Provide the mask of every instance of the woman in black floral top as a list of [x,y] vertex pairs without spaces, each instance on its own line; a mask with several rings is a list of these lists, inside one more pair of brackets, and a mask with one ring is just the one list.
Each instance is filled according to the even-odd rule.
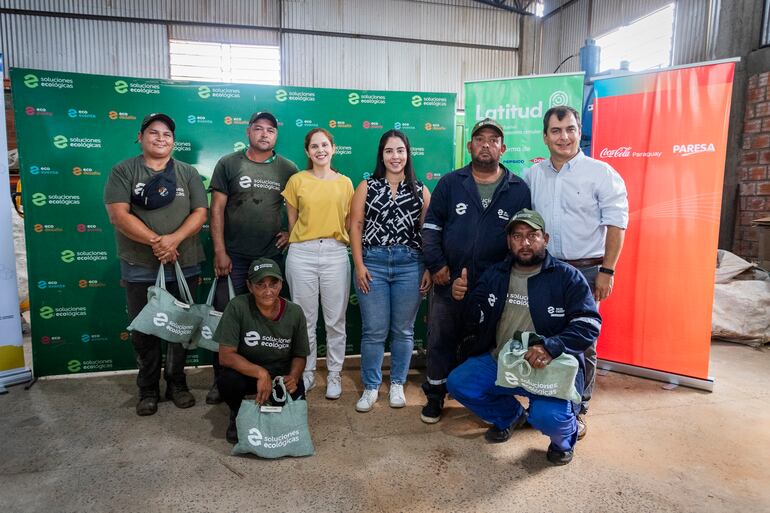
[[401,131],[391,130],[382,135],[373,176],[359,184],[352,199],[351,212],[351,246],[355,268],[355,283],[362,317],[361,374],[365,390],[355,408],[362,413],[371,410],[377,399],[382,377],[381,368],[386,340],[390,335],[391,363],[389,398],[390,406],[396,408],[405,406],[404,387],[413,348],[414,322],[423,295],[427,293],[431,283],[429,273],[423,268],[420,230],[430,199],[429,191],[415,178],[408,139]]

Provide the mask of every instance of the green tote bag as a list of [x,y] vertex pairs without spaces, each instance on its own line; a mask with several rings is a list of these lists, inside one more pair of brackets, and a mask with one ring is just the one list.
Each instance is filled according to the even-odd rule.
[[524,359],[524,355],[527,351],[530,337],[537,336],[533,332],[517,332],[504,345],[498,356],[498,361],[496,385],[508,388],[515,388],[520,387],[533,394],[548,397],[553,397],[577,403],[581,403],[581,396],[575,388],[575,379],[580,365],[574,356],[564,353],[554,359],[545,367],[541,369],[534,368]]
[[177,262],[175,266],[175,271],[180,293],[185,301],[180,301],[166,290],[165,275],[162,264],[158,272],[155,285],[148,288],[147,296],[149,301],[127,328],[130,331],[135,331],[156,336],[169,342],[184,344],[188,344],[201,322],[201,316],[191,309],[192,298],[181,268]]
[[[232,455],[251,453],[263,458],[271,458],[309,456],[314,454],[314,448],[309,431],[307,417],[307,404],[305,400],[293,400],[285,388],[283,377],[279,376],[275,380],[284,395],[285,403],[283,407],[259,406],[252,400],[243,400],[236,419],[238,442],[232,449]],[[282,402],[284,398],[278,398],[274,387],[272,395],[274,401]]]
[[[222,316],[222,312],[215,310],[213,306],[213,302],[218,282],[221,277],[215,279],[212,284],[205,304],[198,304],[192,305],[192,310],[198,314],[202,320],[200,325],[193,335],[191,342],[187,348],[192,349],[199,347],[215,352],[219,352],[219,344],[213,340],[213,336]],[[229,300],[232,300],[235,296],[235,291],[229,274],[226,278],[228,283]]]

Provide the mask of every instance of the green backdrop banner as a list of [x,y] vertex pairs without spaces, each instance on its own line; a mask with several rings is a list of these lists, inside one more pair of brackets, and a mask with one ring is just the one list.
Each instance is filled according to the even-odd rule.
[[[549,155],[542,136],[543,132],[542,117],[548,109],[555,106],[566,105],[575,108],[578,112],[582,112],[584,72],[578,73],[521,77],[506,79],[471,82],[465,82],[465,118],[466,140],[470,140],[470,131],[476,122],[487,117],[494,119],[503,126],[505,133],[505,142],[507,149],[501,160],[510,170],[519,175],[525,170]],[[465,163],[469,162],[470,156],[465,152]]]
[[[135,142],[141,119],[146,113],[162,111],[174,117],[177,126],[174,157],[195,165],[207,185],[216,162],[222,155],[247,146],[245,131],[251,113],[269,109],[280,121],[277,151],[304,168],[303,137],[311,127],[322,127],[331,130],[338,148],[333,164],[356,184],[373,170],[379,136],[390,127],[402,130],[410,139],[417,176],[432,189],[439,177],[453,169],[454,112],[455,94],[443,93],[373,91],[201,83],[55,72],[29,69],[11,69],[11,77],[23,186],[31,308],[34,371],[37,376],[135,368],[128,332],[124,292],[120,285],[114,235],[102,202],[103,187],[113,164],[140,152]],[[360,317],[354,292],[348,312],[348,353],[358,353],[360,340]],[[207,224],[201,234],[209,257],[200,294],[206,294],[211,282],[211,247]],[[424,303],[414,337],[418,348],[425,342]],[[188,365],[208,363],[211,355],[203,349],[189,355]],[[324,355],[324,347],[319,344],[319,355]]]

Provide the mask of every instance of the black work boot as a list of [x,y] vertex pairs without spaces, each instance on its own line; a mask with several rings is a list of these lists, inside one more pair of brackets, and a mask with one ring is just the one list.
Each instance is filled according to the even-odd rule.
[[219,404],[223,401],[219,392],[217,384],[215,382],[207,394],[205,400],[206,404],[213,405]]
[[439,422],[441,417],[444,402],[443,399],[433,398],[429,397],[426,405],[422,409],[420,418],[424,423],[433,424]]
[[173,401],[176,407],[183,409],[192,407],[196,403],[194,396],[190,393],[186,383],[178,384],[174,384],[168,381],[165,394],[166,399]]
[[155,414],[158,408],[159,392],[157,389],[149,389],[140,389],[139,395],[140,397],[136,407],[136,413],[140,416],[147,416]]
[[229,424],[226,431],[226,439],[229,443],[236,444],[238,443],[238,435],[236,421],[237,416],[237,412],[231,410],[230,413]]

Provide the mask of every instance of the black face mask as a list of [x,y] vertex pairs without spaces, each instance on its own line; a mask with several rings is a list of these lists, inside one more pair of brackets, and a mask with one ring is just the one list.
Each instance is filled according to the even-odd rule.
[[132,192],[131,201],[134,205],[140,206],[148,210],[154,210],[165,206],[171,203],[174,199],[176,195],[176,174],[174,170],[174,160],[170,158],[164,171],[153,176],[144,186],[140,191],[136,189]]

